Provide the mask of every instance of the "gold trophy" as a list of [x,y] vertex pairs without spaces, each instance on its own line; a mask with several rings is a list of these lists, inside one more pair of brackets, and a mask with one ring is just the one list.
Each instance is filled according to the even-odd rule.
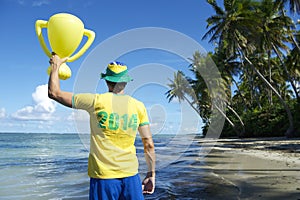
[[[77,17],[73,15],[65,13],[59,13],[50,17],[49,21],[37,20],[35,25],[36,33],[42,48],[48,57],[52,57],[51,53],[45,43],[42,31],[43,28],[47,28],[47,33],[50,46],[53,52],[55,52],[60,58],[69,57],[67,62],[71,62],[79,58],[91,45],[95,38],[95,34],[93,31],[85,29],[82,21]],[[65,80],[71,77],[71,70],[65,63],[60,66],[59,73],[59,79]],[[87,41],[85,43],[82,47],[75,55],[71,56],[76,50],[80,44],[84,35],[87,37]],[[51,65],[47,71],[49,75],[51,71]]]

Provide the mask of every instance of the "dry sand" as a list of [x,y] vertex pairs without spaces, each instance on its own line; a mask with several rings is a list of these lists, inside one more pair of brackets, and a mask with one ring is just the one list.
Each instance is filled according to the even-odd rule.
[[208,195],[202,199],[213,199],[214,195],[209,194],[223,194],[222,199],[265,199],[300,200],[300,139],[272,138],[260,138],[258,139],[218,139],[217,143],[211,145],[209,141],[200,140],[201,145],[212,149],[209,154],[205,156],[204,161],[218,179],[232,186],[231,188],[236,188],[237,192],[230,194],[226,192],[226,188],[223,189],[214,185],[209,185],[206,189]]

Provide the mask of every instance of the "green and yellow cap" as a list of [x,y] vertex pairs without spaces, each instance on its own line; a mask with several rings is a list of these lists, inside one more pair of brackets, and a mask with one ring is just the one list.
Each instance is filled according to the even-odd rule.
[[101,79],[104,79],[111,82],[117,82],[115,83],[122,82],[129,82],[133,80],[128,74],[127,66],[124,64],[120,62],[112,62],[107,66],[106,73],[101,73]]

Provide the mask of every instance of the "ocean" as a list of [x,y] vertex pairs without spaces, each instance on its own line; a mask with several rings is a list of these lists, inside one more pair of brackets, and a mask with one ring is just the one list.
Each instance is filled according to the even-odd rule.
[[[23,133],[0,133],[0,200],[7,200],[15,199],[28,200],[53,200],[64,199],[81,200],[88,199],[89,183],[89,178],[87,175],[87,166],[88,150],[83,144],[80,135],[76,134]],[[210,179],[217,180],[206,166],[205,161],[201,158],[200,151],[201,147],[195,138],[195,135],[167,135],[159,134],[153,136],[156,150],[157,162],[156,189],[154,194],[150,195],[145,195],[145,199],[187,199],[209,199],[210,196],[208,187],[211,185]],[[140,164],[139,170],[141,179],[143,179],[146,172],[146,166],[143,155],[143,146],[140,138],[138,136],[136,140],[137,154]]]

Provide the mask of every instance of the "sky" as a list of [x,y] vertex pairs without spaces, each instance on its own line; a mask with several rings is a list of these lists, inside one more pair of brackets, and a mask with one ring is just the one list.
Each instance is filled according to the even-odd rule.
[[[194,40],[207,51],[212,51],[214,47],[202,38],[206,30],[206,19],[213,14],[212,8],[203,0],[154,0],[150,1],[132,0],[126,1],[118,0],[1,0],[0,5],[1,46],[0,81],[0,132],[73,133],[78,131],[78,119],[85,114],[64,107],[51,100],[47,96],[47,88],[48,76],[46,72],[49,59],[42,49],[35,32],[35,20],[44,20],[48,21],[51,16],[58,13],[69,13],[75,15],[83,21],[85,28],[94,31],[96,35],[95,39],[91,46],[78,60],[68,63],[72,71],[72,77],[60,82],[63,90],[74,92],[81,76],[90,60],[96,57],[99,61],[99,68],[95,71],[100,74],[105,68],[102,62],[115,59],[115,57],[108,57],[108,52],[116,53],[121,47],[117,44],[112,42],[116,38],[129,35],[130,39],[124,42],[129,45],[140,45],[139,36],[135,37],[133,30],[149,30],[149,38],[153,37],[152,30],[166,31]],[[127,64],[130,74],[148,82],[141,82],[132,91],[131,95],[144,102],[149,113],[154,133],[171,133],[182,132],[182,123],[187,131],[194,132],[200,132],[199,125],[194,125],[195,118],[183,113],[188,109],[175,100],[169,104],[164,93],[168,90],[167,82],[176,70],[182,70],[189,74],[187,57],[183,58],[174,53],[163,51],[161,47],[168,38],[164,37],[161,44],[157,43],[154,49],[147,47],[123,52],[117,56],[118,60]],[[92,82],[95,92],[106,92],[106,87],[103,81],[99,80],[96,84]],[[175,49],[185,42],[174,40],[170,37],[171,44]],[[104,53],[100,53],[105,44],[109,44]],[[159,77],[163,77],[165,81],[160,81]],[[44,29],[43,34],[48,34]]]

